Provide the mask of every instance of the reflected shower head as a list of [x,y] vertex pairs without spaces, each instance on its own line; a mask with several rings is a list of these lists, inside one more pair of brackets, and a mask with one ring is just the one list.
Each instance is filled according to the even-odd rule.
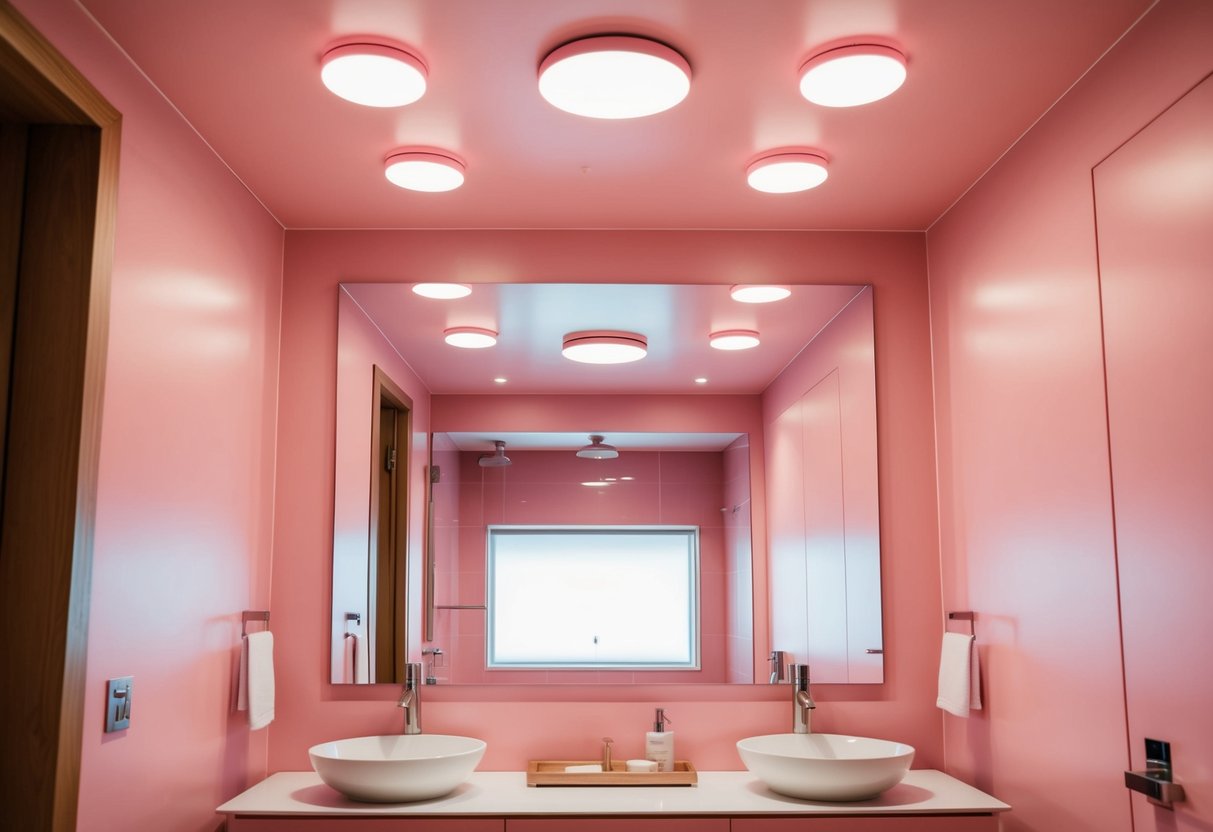
[[512,464],[511,460],[505,455],[505,442],[500,440],[494,441],[495,453],[491,455],[483,455],[479,458],[478,463],[480,467],[488,468],[497,467],[506,467]]
[[583,447],[576,452],[576,456],[580,458],[593,459],[613,459],[619,457],[619,451],[614,446],[604,443],[604,437],[600,435],[592,435],[588,438],[591,440],[591,444]]

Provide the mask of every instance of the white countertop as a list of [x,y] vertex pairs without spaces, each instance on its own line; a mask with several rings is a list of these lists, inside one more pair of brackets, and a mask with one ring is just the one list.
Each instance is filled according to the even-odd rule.
[[480,816],[503,817],[558,815],[614,816],[639,815],[667,815],[672,816],[960,814],[987,814],[1009,810],[1010,806],[938,770],[911,770],[902,782],[874,800],[851,803],[814,802],[785,797],[772,792],[748,771],[700,772],[698,786],[600,787],[526,787],[524,772],[474,772],[466,782],[444,798],[403,804],[370,804],[351,801],[321,782],[315,772],[283,772],[275,774],[219,807],[218,813],[245,816]]

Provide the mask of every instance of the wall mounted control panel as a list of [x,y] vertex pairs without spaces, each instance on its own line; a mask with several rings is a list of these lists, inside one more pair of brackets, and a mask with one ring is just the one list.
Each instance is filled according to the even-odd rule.
[[130,725],[131,707],[131,694],[133,686],[133,676],[127,676],[107,680],[105,733],[108,733],[127,729]]

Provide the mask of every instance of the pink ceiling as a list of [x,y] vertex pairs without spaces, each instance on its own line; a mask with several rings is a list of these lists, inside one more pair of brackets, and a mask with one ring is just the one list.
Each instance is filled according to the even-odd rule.
[[[469,298],[443,301],[418,297],[407,284],[344,284],[343,288],[369,316],[433,394],[500,392],[526,394],[677,393],[760,394],[806,345],[863,287],[857,286],[794,286],[790,298],[769,304],[743,304],[730,299],[728,286],[632,284],[477,284]],[[579,364],[560,355],[565,333],[591,329],[637,331],[648,338],[648,355],[639,362],[607,366]],[[443,343],[444,328],[471,326],[499,331],[498,345],[490,349],[459,349]],[[751,350],[727,352],[708,347],[709,333],[728,329],[758,330],[762,344]],[[509,379],[504,386],[491,381],[497,375]],[[706,386],[693,383],[696,376],[710,379]]]
[[[454,0],[80,0],[254,192],[288,228],[738,228],[923,229],[944,211],[1151,3],[1147,0]],[[689,58],[694,75],[690,96],[676,109],[644,119],[602,123],[552,109],[536,92],[536,67],[548,50],[572,37],[605,32],[628,32],[665,40]],[[371,110],[335,98],[319,83],[318,57],[334,38],[370,33],[415,46],[430,66],[430,89],[419,103],[393,110]],[[850,35],[895,38],[909,55],[909,80],[895,96],[865,107],[839,111],[815,107],[798,96],[796,69],[815,47]],[[828,183],[813,191],[790,195],[759,195],[744,184],[745,164],[763,150],[795,145],[818,147],[832,158]],[[415,194],[392,187],[381,174],[384,155],[402,144],[438,146],[468,161],[468,184],[451,194]]]

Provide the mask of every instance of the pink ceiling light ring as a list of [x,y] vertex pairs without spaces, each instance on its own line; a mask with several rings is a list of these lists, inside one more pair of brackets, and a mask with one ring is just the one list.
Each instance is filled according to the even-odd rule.
[[840,108],[864,105],[887,97],[901,87],[907,77],[906,58],[901,51],[890,46],[874,43],[843,45],[818,53],[803,64],[800,70],[800,89],[803,96],[811,102],[823,106]]
[[426,91],[428,68],[421,58],[409,50],[382,43],[358,41],[341,43],[330,48],[321,58],[321,80],[329,90],[343,99],[366,106],[383,108],[404,106],[420,99]]
[[463,161],[450,154],[429,150],[396,150],[385,159],[385,176],[392,184],[405,189],[431,193],[451,191],[464,184],[466,167]]
[[448,345],[465,349],[480,349],[492,347],[497,343],[498,334],[495,330],[477,327],[455,327],[444,330],[444,340]]
[[713,348],[726,351],[734,351],[750,349],[756,347],[761,343],[758,331],[740,330],[724,330],[711,333],[709,337],[709,345]]
[[652,115],[671,108],[681,102],[690,91],[691,65],[680,53],[663,43],[643,37],[624,35],[599,35],[576,40],[555,48],[540,64],[538,82],[540,94],[555,107],[572,114],[601,119],[626,119]]
[[828,177],[828,159],[820,151],[807,150],[785,150],[775,151],[761,157],[747,167],[747,182],[751,188],[762,192],[775,194],[794,193],[812,189],[824,183]]
[[563,340],[562,354],[565,358],[582,363],[599,364],[612,364],[627,363],[643,359],[647,354],[647,337],[637,333],[614,331],[580,331],[566,334]]

